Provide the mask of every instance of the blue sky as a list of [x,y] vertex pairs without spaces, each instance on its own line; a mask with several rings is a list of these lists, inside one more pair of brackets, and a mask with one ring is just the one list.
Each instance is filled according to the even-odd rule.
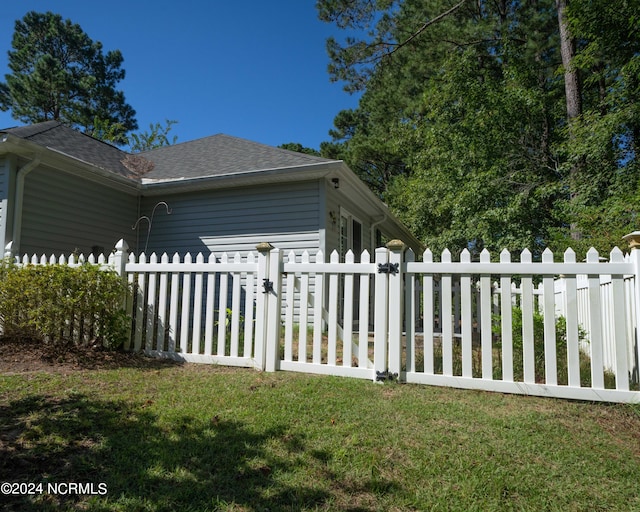
[[[331,83],[327,71],[326,37],[337,32],[334,27],[317,19],[314,0],[246,0],[242,1],[200,0],[175,1],[157,0],[111,0],[107,2],[80,0],[20,0],[4,3],[0,17],[0,80],[9,71],[7,63],[15,21],[31,10],[57,13],[79,24],[94,41],[101,41],[105,50],[119,49],[123,53],[126,78],[119,84],[136,113],[140,130],[148,130],[150,124],[168,119],[179,121],[170,132],[183,142],[218,133],[223,133],[275,146],[287,142],[296,142],[317,149],[322,141],[330,140],[328,132],[338,111],[357,106],[357,98],[343,91],[341,83]],[[0,112],[0,128],[18,125],[8,112]]]

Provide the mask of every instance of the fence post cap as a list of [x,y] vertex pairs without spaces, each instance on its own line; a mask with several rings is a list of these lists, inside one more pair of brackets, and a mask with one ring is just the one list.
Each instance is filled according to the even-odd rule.
[[640,231],[635,231],[633,232],[628,234],[624,236],[623,237],[624,240],[628,242],[629,246],[631,249],[635,249],[640,247]]
[[392,251],[402,251],[406,248],[406,244],[401,240],[397,239],[396,239],[389,241],[386,245],[387,249],[391,250]]
[[115,245],[115,250],[118,251],[123,252],[127,252],[129,248],[128,244],[127,243],[124,239],[120,239]]
[[256,245],[256,250],[260,252],[268,252],[275,248],[274,247],[274,246],[267,242],[262,242]]

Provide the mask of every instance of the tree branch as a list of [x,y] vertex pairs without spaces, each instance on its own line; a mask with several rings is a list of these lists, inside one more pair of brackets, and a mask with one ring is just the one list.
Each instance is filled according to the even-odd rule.
[[[398,43],[394,43],[387,41],[382,41],[373,42],[364,46],[363,50],[370,54],[369,57],[353,59],[350,65],[356,64],[361,65],[373,64],[386,57],[390,56],[402,48],[410,43],[426,30],[430,26],[436,23],[456,11],[465,4],[468,0],[462,0],[445,12],[426,22],[415,32],[402,42]],[[358,47],[363,43],[359,42],[355,42],[343,49],[350,52]]]
[[426,22],[415,32],[404,41],[395,45],[395,48],[382,56],[385,57],[391,55],[400,49],[408,44],[416,38],[422,33],[430,26],[434,24],[453,13],[465,4],[467,0],[462,0],[451,8],[443,13],[430,20]]

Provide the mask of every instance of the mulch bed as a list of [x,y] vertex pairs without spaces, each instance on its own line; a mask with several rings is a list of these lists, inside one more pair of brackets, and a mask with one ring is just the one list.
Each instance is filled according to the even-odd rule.
[[124,367],[141,368],[164,368],[168,366],[174,366],[182,364],[172,360],[147,357],[141,354],[118,350],[107,350],[97,346],[78,346],[71,344],[62,345],[46,343],[40,340],[6,337],[0,337],[0,373],[15,373],[42,372],[68,373],[74,371],[86,369],[112,369]]

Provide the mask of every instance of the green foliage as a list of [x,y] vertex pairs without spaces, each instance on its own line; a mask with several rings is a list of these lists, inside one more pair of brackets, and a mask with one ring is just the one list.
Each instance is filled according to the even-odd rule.
[[622,235],[638,229],[638,196],[640,172],[638,160],[640,145],[640,111],[637,106],[640,99],[640,40],[636,37],[640,26],[640,3],[636,1],[610,2],[599,0],[572,0],[568,5],[567,14],[571,30],[579,43],[574,65],[579,69],[584,84],[582,94],[583,114],[567,128],[562,144],[558,146],[562,168],[565,173],[572,166],[581,164],[581,172],[572,183],[575,200],[560,211],[581,235],[580,239],[572,241],[566,231],[559,230],[554,237],[554,247],[570,244],[583,253],[591,246],[607,252],[615,245],[620,245]]
[[[231,323],[233,315],[233,312],[231,308],[226,308],[224,313],[224,317],[225,327],[228,333],[231,329]],[[239,316],[239,325],[243,325],[245,320],[243,315],[241,313]],[[219,319],[221,317],[220,310],[216,310]],[[218,326],[220,322],[219,320],[216,320],[214,324]]]
[[173,127],[178,121],[166,119],[164,127],[161,123],[150,124],[149,131],[131,134],[128,140],[130,151],[134,153],[148,151],[155,148],[176,144],[177,136],[173,136],[170,140],[169,133]]
[[122,123],[112,123],[108,120],[102,119],[96,116],[94,119],[93,126],[85,132],[88,135],[99,140],[116,145],[123,145],[127,143],[129,139],[127,138],[125,134],[127,130]]
[[357,109],[340,112],[334,120],[333,142],[323,144],[322,151],[342,158],[431,249],[531,249],[535,254],[545,246],[564,250],[568,244],[583,252],[592,244],[600,250],[610,250],[624,233],[636,230],[640,170],[636,161],[640,148],[640,45],[638,38],[640,3],[636,1],[572,0],[565,14],[572,38],[578,43],[572,64],[579,72],[581,114],[568,124],[564,69],[561,65],[558,9],[560,4],[554,1],[457,2],[450,0],[317,0],[319,18],[349,32],[350,38],[328,40],[331,78],[345,82],[347,91],[363,91]]
[[[523,358],[524,348],[523,333],[522,310],[518,307],[512,307],[512,339],[514,358],[513,365],[515,381],[522,381],[524,376],[524,365]],[[542,382],[545,378],[544,315],[534,309],[533,316],[533,341],[535,374],[536,382]],[[566,385],[568,372],[567,365],[567,343],[566,318],[560,315],[555,321],[556,358],[558,371],[558,382]],[[588,355],[581,353],[581,378],[586,379],[590,378],[590,361]],[[494,318],[494,334],[500,335],[500,318],[497,314]],[[578,331],[579,343],[586,342],[586,333],[583,328],[579,326]],[[501,341],[498,337],[497,347],[501,348]]]
[[99,266],[87,264],[76,267],[65,265],[28,265],[21,267],[5,261],[0,271],[0,319],[5,335],[35,338],[57,343],[76,343],[100,340],[105,347],[113,349],[120,347],[126,339],[129,320],[123,309],[123,301],[129,291],[128,287],[114,271],[101,270]]
[[297,152],[314,156],[320,156],[320,152],[312,148],[305,147],[298,143],[291,142],[287,143],[278,146],[278,148],[287,150]]
[[388,201],[411,227],[424,238],[427,246],[439,251],[446,247],[453,251],[469,248],[478,252],[485,248],[492,251],[529,249],[538,253],[553,218],[554,203],[562,194],[548,150],[549,140],[545,140],[545,129],[550,114],[542,93],[525,86],[513,76],[519,72],[516,65],[499,73],[489,69],[477,69],[477,52],[468,51],[445,61],[437,82],[426,88],[420,125],[399,125],[394,132],[412,154],[411,173],[392,182],[388,191]]
[[[536,382],[544,380],[545,370],[544,329],[544,316],[536,310],[533,314],[533,335],[535,370]],[[522,324],[522,310],[517,307],[512,307],[512,335],[514,356],[514,375],[516,378],[523,379],[524,372],[523,355],[524,348]],[[556,339],[556,355],[559,362],[563,355],[566,360],[566,321],[563,316],[555,321]],[[499,317],[495,322],[497,332],[499,335]]]
[[12,43],[12,50],[8,52],[10,73],[5,75],[6,83],[0,83],[0,110],[11,110],[14,118],[28,124],[49,120],[59,120],[71,126],[82,128],[88,133],[100,136],[108,125],[117,133],[110,134],[116,142],[123,143],[126,132],[137,128],[134,109],[126,103],[123,91],[116,90],[117,84],[126,76],[121,66],[124,58],[119,50],[103,53],[102,44],[91,40],[78,24],[73,23],[52,12],[40,13],[32,11],[16,22]]

